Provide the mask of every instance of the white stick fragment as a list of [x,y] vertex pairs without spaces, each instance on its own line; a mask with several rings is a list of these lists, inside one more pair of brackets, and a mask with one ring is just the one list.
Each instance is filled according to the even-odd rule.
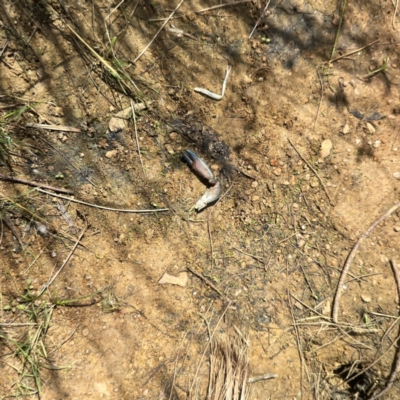
[[222,91],[221,95],[219,95],[209,91],[209,90],[202,88],[197,88],[199,87],[194,88],[194,91],[200,93],[201,93],[215,100],[221,100],[225,94],[226,84],[232,67],[228,66],[226,71],[226,75],[222,86]]

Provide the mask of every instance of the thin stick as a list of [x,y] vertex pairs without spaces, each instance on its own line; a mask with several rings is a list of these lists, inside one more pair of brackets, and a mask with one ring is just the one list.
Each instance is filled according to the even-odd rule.
[[[396,352],[392,366],[392,370],[391,371],[384,389],[383,389],[371,397],[370,400],[376,400],[388,391],[392,386],[397,377],[400,370],[400,348],[397,346]],[[400,275],[396,263],[394,259],[390,260],[390,261],[395,279],[396,283],[397,291],[400,299]]]
[[47,185],[37,182],[33,181],[29,181],[22,179],[2,174],[0,174],[0,180],[10,181],[13,182],[28,185],[28,186],[44,188],[48,190],[51,190],[60,193],[70,194],[74,194],[74,192],[70,190],[66,189],[59,188]]
[[125,0],[121,0],[119,4],[105,17],[105,21],[121,6]]
[[135,64],[143,55],[151,45],[158,35],[175,13],[180,7],[182,4],[184,0],[181,0],[179,4],[177,6],[169,16],[164,22],[157,32],[153,38],[148,44],[142,51],[135,59],[133,62]]
[[0,53],[0,60],[2,56],[9,43],[9,40],[7,40]]
[[232,248],[237,251],[254,259],[262,263],[263,264],[265,264],[264,260],[260,257],[247,253],[235,247]]
[[257,376],[252,377],[247,380],[247,383],[252,383],[264,380],[267,380],[276,378],[279,376],[276,374],[269,373],[271,374],[268,374]]
[[66,132],[70,132],[81,133],[82,129],[68,126],[52,125],[47,124],[31,123],[27,123],[25,126],[28,128],[35,128],[49,130]]
[[397,12],[399,0],[396,0],[395,9],[393,16],[392,25],[395,30],[396,30],[395,24],[395,20]]
[[199,278],[205,282],[206,284],[207,285],[215,291],[222,297],[224,298],[225,297],[218,288],[214,285],[206,278],[191,267],[189,266],[185,267],[192,273]]
[[136,142],[138,151],[139,157],[143,172],[143,173],[146,178],[146,175],[142,159],[141,155],[139,142],[138,138],[137,127],[136,123],[135,110],[134,105],[132,100],[130,101],[131,107],[133,120],[134,122],[134,126]]
[[289,142],[295,150],[300,157],[308,166],[316,176],[321,184],[328,198],[331,205],[333,206],[335,205],[328,192],[322,180],[319,176],[315,170],[311,165],[302,155],[296,147],[292,142],[288,136],[288,140]]
[[321,90],[320,100],[319,103],[315,120],[314,119],[313,131],[315,131],[317,120],[319,116],[322,102],[323,96],[323,91],[324,87],[323,86],[323,82],[319,73],[319,71],[317,71],[317,74],[319,79]]
[[[245,3],[252,2],[252,0],[241,0],[239,1],[238,1],[230,3],[221,4],[214,6],[195,11],[194,10],[194,14],[200,14],[204,12],[210,11],[224,7],[231,6],[233,6]],[[168,18],[159,18],[155,19],[149,19],[149,22],[157,22],[166,20]],[[181,15],[183,16],[177,16],[173,18],[182,18],[185,16]]]
[[212,10],[217,9],[228,6],[233,6],[244,3],[250,2],[253,0],[243,0],[239,1],[230,3],[221,4],[203,9],[196,11],[193,12],[196,14],[197,14]]
[[81,233],[78,239],[75,243],[71,251],[59,269],[55,274],[48,282],[47,284],[43,285],[43,286],[38,296],[39,297],[42,295],[45,290],[49,288],[49,287],[54,281],[68,262],[79,244],[83,236],[87,229],[87,222],[84,228],[83,228]]
[[340,59],[344,58],[348,56],[356,53],[363,50],[364,49],[368,47],[373,45],[379,41],[379,39],[378,39],[362,47],[340,56],[335,58],[335,59],[330,60],[330,63],[332,63]]
[[376,220],[361,236],[356,243],[348,256],[340,277],[337,287],[333,304],[332,311],[332,318],[333,322],[338,323],[338,316],[342,287],[347,275],[348,271],[358,249],[360,245],[367,236],[384,220],[400,207],[400,203],[397,203],[388,211]]
[[60,198],[73,202],[91,207],[92,207],[109,211],[121,212],[130,213],[143,213],[162,212],[169,211],[169,208],[159,209],[155,209],[151,210],[147,209],[143,210],[131,209],[119,209],[111,208],[81,201],[79,200],[64,196],[55,194],[41,189],[37,189],[39,192],[47,194],[51,196]]
[[250,34],[248,39],[250,39],[252,36],[255,30],[259,24],[265,13],[269,5],[270,1],[271,0],[268,0],[268,1],[265,7],[256,23],[253,29]]

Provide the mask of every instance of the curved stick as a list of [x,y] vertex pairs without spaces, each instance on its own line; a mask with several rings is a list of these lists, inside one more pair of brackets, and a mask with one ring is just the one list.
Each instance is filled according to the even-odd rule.
[[365,238],[385,219],[389,216],[400,207],[400,203],[397,203],[388,211],[376,220],[362,235],[358,240],[351,251],[347,258],[346,262],[344,266],[338,283],[332,309],[332,318],[333,322],[338,323],[338,314],[341,294],[342,288],[351,264],[359,247]]
[[[394,360],[392,365],[392,369],[387,381],[385,388],[384,388],[372,396],[369,400],[376,400],[384,394],[390,389],[394,382],[400,370],[400,350],[398,346],[397,346]],[[395,260],[391,259],[390,261],[393,271],[393,275],[394,273],[399,299],[400,297],[400,276]]]

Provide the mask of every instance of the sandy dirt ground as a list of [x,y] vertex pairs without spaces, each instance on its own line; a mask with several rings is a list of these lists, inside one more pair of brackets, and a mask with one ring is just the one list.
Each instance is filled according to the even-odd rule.
[[[248,399],[371,399],[387,386],[396,363],[399,334],[399,297],[394,272],[400,260],[400,212],[396,209],[362,241],[343,283],[336,317],[331,315],[341,273],[352,248],[372,224],[399,202],[400,174],[400,71],[400,20],[391,1],[273,0],[265,11],[266,2],[223,2],[184,0],[177,11],[178,2],[141,0],[19,1],[0,0],[0,398],[83,399],[207,399],[212,340],[223,334],[242,338],[248,357],[248,379],[272,373],[270,378],[248,383]],[[206,188],[181,157],[186,148],[202,156],[224,188],[220,200],[197,214],[193,207]],[[231,67],[223,99],[218,102],[193,90],[198,86],[220,94],[227,67]],[[382,399],[399,399],[400,387],[395,376]],[[106,210],[74,202],[70,198],[117,210],[148,210],[140,213]],[[7,180],[6,176],[39,183],[45,190]],[[165,273],[178,277],[178,284],[158,283]],[[46,189],[44,185],[67,190],[63,193]]]

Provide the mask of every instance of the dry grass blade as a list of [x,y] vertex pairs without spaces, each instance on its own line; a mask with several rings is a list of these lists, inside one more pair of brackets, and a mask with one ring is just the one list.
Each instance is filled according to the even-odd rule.
[[172,12],[169,16],[164,22],[155,35],[152,39],[142,51],[135,59],[132,63],[136,63],[143,55],[148,49],[165,26],[182,4],[184,0],[181,0],[180,2]]
[[248,372],[249,363],[248,356],[248,349],[247,340],[243,340],[239,335],[232,336],[224,334],[214,338],[211,343],[210,365],[209,388],[208,386],[207,400],[243,400],[247,398],[249,393],[247,386]]

